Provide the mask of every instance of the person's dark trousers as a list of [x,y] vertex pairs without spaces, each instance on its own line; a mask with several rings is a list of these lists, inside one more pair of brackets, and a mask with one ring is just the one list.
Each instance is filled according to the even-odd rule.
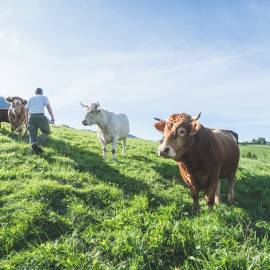
[[[29,128],[28,126],[30,136],[30,140],[31,144],[36,143],[44,143],[47,139],[50,133],[49,121],[48,121],[47,117],[43,114],[31,114],[29,118]],[[42,134],[39,138],[37,137],[38,131],[39,128],[42,133]]]

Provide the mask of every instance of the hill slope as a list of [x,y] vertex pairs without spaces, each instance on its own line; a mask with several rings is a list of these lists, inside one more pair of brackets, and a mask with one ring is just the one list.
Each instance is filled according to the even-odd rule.
[[[215,211],[209,212],[202,197],[202,208],[200,214],[195,214],[191,211],[192,203],[188,190],[179,179],[178,169],[173,161],[162,159],[156,156],[157,143],[135,139],[129,139],[127,156],[124,160],[119,152],[119,160],[116,164],[110,160],[104,162],[101,158],[101,150],[95,134],[62,127],[56,127],[43,155],[37,156],[31,154],[28,143],[12,138],[6,130],[0,131],[0,269],[182,269],[270,269],[270,246],[269,242],[270,228],[270,148],[264,148],[264,153],[255,160],[242,158],[237,175],[236,194],[236,206],[230,206],[225,204],[215,207]],[[227,192],[225,182],[222,186],[222,197],[224,202]]]

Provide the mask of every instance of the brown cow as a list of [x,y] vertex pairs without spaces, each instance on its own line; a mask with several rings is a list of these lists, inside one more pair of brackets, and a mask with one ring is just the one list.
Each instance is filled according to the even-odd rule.
[[7,97],[6,100],[11,105],[8,111],[8,116],[11,127],[11,129],[12,135],[16,130],[20,136],[21,134],[22,136],[23,129],[23,125],[27,126],[26,119],[26,107],[27,101],[19,97]]
[[204,190],[206,194],[205,198],[210,209],[213,205],[220,202],[220,182],[219,178],[228,178],[229,186],[228,201],[232,202],[234,198],[234,179],[239,160],[239,148],[234,137],[230,133],[219,130],[207,129],[198,122],[199,114],[196,118],[184,113],[170,115],[167,121],[160,120],[154,126],[163,133],[164,139],[159,147],[158,152],[160,156],[173,159],[177,161],[181,175],[183,179],[190,189],[195,208],[198,209],[199,205],[199,192]]

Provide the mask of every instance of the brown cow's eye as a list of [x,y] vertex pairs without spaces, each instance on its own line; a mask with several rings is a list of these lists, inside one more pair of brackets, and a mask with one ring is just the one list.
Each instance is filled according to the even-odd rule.
[[181,127],[178,131],[180,136],[184,136],[186,134],[186,130],[182,128]]
[[177,132],[175,131],[172,132],[172,137],[175,138],[177,137]]

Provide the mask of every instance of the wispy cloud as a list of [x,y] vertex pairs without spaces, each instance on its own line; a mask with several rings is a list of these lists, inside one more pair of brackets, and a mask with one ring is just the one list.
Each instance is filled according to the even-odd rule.
[[233,60],[239,58],[251,55],[256,53],[259,50],[252,50],[248,51],[244,51],[239,53],[228,55],[223,56],[219,57],[212,57],[208,59],[189,63],[187,64],[181,65],[177,65],[164,69],[155,71],[149,74],[152,75],[161,74],[165,73],[169,73],[179,71],[185,69],[190,69],[202,66],[208,66],[212,64],[223,64],[224,62]]

